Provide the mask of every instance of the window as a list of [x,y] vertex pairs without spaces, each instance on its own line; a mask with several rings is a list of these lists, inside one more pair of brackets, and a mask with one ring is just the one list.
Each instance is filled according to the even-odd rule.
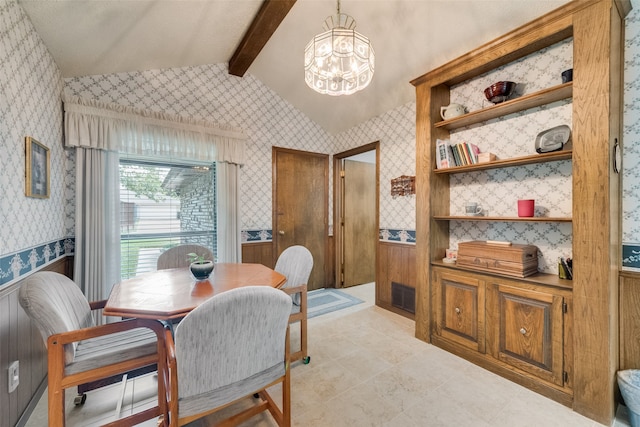
[[157,257],[167,248],[181,244],[190,243],[198,244],[210,248],[216,259],[215,176],[215,165],[204,166],[198,165],[160,163],[138,160],[120,159],[121,255],[121,276],[123,280],[145,272],[156,270]]

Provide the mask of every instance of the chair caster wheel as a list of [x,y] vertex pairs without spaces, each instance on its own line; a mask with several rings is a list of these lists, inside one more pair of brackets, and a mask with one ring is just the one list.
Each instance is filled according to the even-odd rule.
[[259,393],[255,393],[254,392],[253,397],[257,399],[258,398],[260,397]]
[[304,357],[302,360],[304,365],[305,364],[309,364],[310,362],[310,358],[311,360],[310,356],[306,356],[308,357]]
[[74,402],[75,406],[79,406],[84,404],[86,401],[87,395],[85,394],[79,394],[74,398]]

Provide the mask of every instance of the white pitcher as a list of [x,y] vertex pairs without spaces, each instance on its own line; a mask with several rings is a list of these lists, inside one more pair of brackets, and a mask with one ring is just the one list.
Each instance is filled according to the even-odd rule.
[[462,105],[454,103],[447,106],[442,106],[440,112],[443,120],[451,119],[465,114],[465,107]]

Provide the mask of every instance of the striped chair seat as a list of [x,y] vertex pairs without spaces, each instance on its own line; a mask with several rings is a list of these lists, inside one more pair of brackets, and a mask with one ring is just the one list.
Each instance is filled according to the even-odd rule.
[[65,366],[65,373],[68,375],[84,371],[96,369],[129,359],[152,355],[157,353],[157,338],[154,332],[147,329],[139,328],[89,339],[79,342],[75,351],[75,357],[73,361]]

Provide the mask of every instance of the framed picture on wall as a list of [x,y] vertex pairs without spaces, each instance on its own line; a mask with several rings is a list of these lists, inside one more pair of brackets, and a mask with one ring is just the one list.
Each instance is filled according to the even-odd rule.
[[49,198],[50,194],[50,152],[47,147],[34,139],[26,136],[25,151],[26,166],[25,173],[26,178],[25,191],[27,197],[44,198]]

